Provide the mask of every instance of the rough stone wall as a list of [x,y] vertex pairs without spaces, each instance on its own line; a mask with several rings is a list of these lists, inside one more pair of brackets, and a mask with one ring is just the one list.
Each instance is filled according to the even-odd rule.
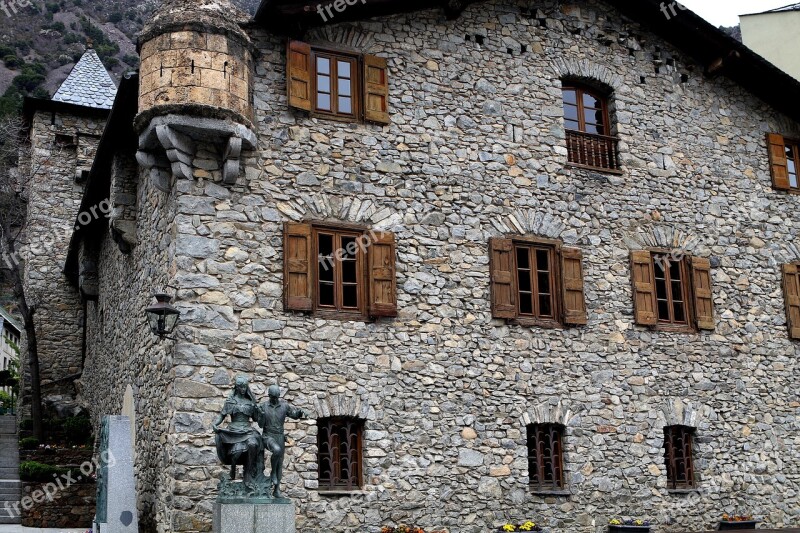
[[82,306],[77,289],[68,283],[62,272],[70,239],[83,193],[83,185],[75,182],[76,166],[84,159],[93,157],[106,119],[90,115],[81,116],[63,113],[37,112],[32,118],[31,143],[36,155],[34,159],[37,171],[29,186],[30,191],[26,232],[28,243],[21,254],[25,260],[24,277],[26,296],[36,307],[35,319],[43,389],[45,395],[74,393],[72,383],[68,381],[49,386],[55,381],[81,372],[82,342]]
[[225,35],[205,34],[195,31],[182,31],[162,34],[142,44],[141,54],[139,111],[145,111],[156,106],[187,104],[199,104],[233,111],[249,120],[253,119],[251,94],[253,62],[248,48]]
[[[99,296],[97,302],[87,302],[87,356],[84,374],[79,384],[82,401],[92,413],[95,427],[99,427],[99,417],[106,414],[120,414],[127,385],[132,386],[136,421],[136,452],[135,459],[140,516],[140,531],[156,532],[155,522],[169,523],[175,477],[170,466],[173,458],[164,448],[170,439],[170,383],[174,380],[173,369],[174,343],[170,340],[160,340],[149,331],[143,310],[153,302],[153,292],[166,290],[174,275],[172,222],[174,215],[174,196],[159,192],[150,182],[148,172],[141,171],[135,188],[135,204],[140,207],[135,228],[136,245],[124,256],[108,229],[100,242],[98,275],[99,279]],[[113,168],[120,168],[121,163],[116,161]]]

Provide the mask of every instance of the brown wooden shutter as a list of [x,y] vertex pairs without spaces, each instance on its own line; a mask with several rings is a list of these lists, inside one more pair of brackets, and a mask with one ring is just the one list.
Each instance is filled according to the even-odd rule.
[[783,284],[788,331],[790,339],[800,339],[800,275],[797,264],[783,264]]
[[779,190],[790,190],[790,185],[788,171],[788,163],[784,139],[780,134],[767,134],[767,141],[769,152],[769,157],[773,187]]
[[290,311],[313,311],[312,286],[312,225],[303,223],[287,222],[284,229],[284,309]]
[[584,325],[588,323],[584,291],[584,282],[582,266],[582,253],[581,249],[563,248],[561,254],[562,294],[564,323],[568,325]]
[[657,325],[656,299],[653,267],[651,255],[650,251],[633,251],[631,254],[631,263],[632,279],[634,302],[634,314],[636,324],[652,326]]
[[713,304],[711,274],[711,266],[708,258],[692,257],[691,263],[696,322],[698,329],[705,330],[714,330],[715,326],[713,312]]
[[364,81],[365,85],[364,96],[364,115],[366,120],[377,123],[386,124],[390,124],[389,105],[389,91],[388,70],[387,59],[376,56],[364,55]]
[[491,238],[489,242],[490,254],[491,295],[492,311],[492,316],[496,318],[517,318],[517,294],[516,279],[514,269],[514,245],[512,240],[500,238]]
[[397,302],[396,273],[396,243],[394,234],[387,232],[370,232],[367,253],[369,281],[369,315],[373,317],[396,317],[398,313]]
[[287,48],[287,86],[289,102],[289,106],[311,112],[312,108],[311,79],[312,75],[311,54],[311,49],[309,44],[299,41],[289,40]]

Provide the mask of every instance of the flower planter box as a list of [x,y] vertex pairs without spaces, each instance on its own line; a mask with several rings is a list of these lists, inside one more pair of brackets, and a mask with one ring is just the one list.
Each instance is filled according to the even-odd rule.
[[756,529],[757,521],[753,520],[754,521],[730,521],[732,522],[724,521],[720,522],[718,530],[752,530]]
[[648,526],[624,525],[608,525],[608,533],[650,533],[652,527]]

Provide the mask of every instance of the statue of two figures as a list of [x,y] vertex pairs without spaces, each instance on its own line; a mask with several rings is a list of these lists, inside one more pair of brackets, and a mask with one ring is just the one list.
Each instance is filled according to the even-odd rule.
[[[231,467],[230,477],[223,476],[219,488],[219,499],[240,503],[281,498],[280,486],[283,470],[286,437],[284,431],[285,418],[298,419],[309,418],[305,411],[293,407],[280,399],[280,388],[274,384],[268,389],[269,401],[259,405],[249,386],[249,379],[244,376],[237,376],[234,389],[227,399],[222,411],[213,424],[215,435],[217,454],[222,463]],[[265,450],[271,453],[271,470],[269,478],[265,476]],[[238,465],[243,467],[243,483],[234,483]],[[229,415],[231,422],[225,427],[220,427]],[[256,422],[261,429],[261,434],[250,422]]]

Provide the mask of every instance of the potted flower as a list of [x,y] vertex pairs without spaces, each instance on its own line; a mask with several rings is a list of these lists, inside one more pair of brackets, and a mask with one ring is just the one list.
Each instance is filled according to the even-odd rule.
[[542,528],[534,522],[531,521],[527,521],[521,524],[517,524],[507,523],[497,529],[498,532],[541,532]]
[[609,521],[608,529],[609,533],[650,533],[650,522],[647,520],[635,519],[627,519],[625,520],[616,518]]
[[755,529],[758,521],[753,519],[753,515],[728,515],[726,512],[723,516],[720,522],[718,530],[732,530]]

